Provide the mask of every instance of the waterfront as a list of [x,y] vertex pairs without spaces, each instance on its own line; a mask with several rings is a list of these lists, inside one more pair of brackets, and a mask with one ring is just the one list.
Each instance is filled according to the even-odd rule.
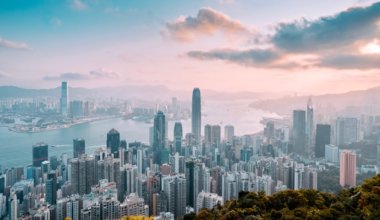
[[[107,132],[112,128],[117,129],[121,135],[121,139],[126,139],[127,142],[140,141],[149,144],[149,128],[152,124],[130,120],[124,120],[120,118],[110,119],[75,125],[67,128],[35,133],[18,133],[10,131],[5,127],[0,127],[0,164],[1,168],[16,166],[25,166],[31,163],[32,159],[32,145],[42,141],[48,143],[49,147],[49,156],[59,156],[63,153],[67,153],[70,158],[72,155],[72,139],[78,137],[83,137],[86,142],[86,153],[92,153],[97,147],[105,145]],[[259,131],[263,128],[259,121],[264,117],[278,117],[277,115],[248,107],[251,100],[242,100],[232,102],[216,101],[210,101],[202,105],[202,127],[206,124],[220,124],[222,127],[227,124],[231,124],[235,126],[235,134],[238,135],[250,134]],[[184,133],[191,132],[191,120],[182,121]],[[169,120],[168,127],[168,137],[172,140],[174,122]]]

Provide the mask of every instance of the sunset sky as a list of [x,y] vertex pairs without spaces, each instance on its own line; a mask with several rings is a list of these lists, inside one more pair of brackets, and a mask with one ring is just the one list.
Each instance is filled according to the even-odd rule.
[[67,80],[72,87],[99,87],[125,85],[163,85],[171,89],[189,90],[194,87],[223,91],[279,92],[309,94],[335,93],[380,86],[380,2],[361,0],[264,0],[193,0],[189,1],[169,0],[118,0],[114,1],[102,0],[47,0],[43,1],[23,0],[1,0],[0,5],[0,85],[13,85],[31,88],[46,88],[57,87],[62,80]]

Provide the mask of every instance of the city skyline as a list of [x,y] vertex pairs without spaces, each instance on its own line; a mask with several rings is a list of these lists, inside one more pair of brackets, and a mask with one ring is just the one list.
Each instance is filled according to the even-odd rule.
[[[336,93],[373,87],[379,85],[377,59],[380,52],[377,36],[379,28],[376,22],[380,16],[379,10],[380,4],[375,1],[340,1],[332,4],[328,1],[276,1],[263,3],[259,1],[219,0],[211,0],[184,2],[171,2],[169,7],[143,1],[96,1],[82,0],[64,1],[54,5],[50,1],[35,2],[19,1],[1,1],[0,6],[0,24],[3,28],[0,34],[0,85],[13,85],[30,88],[52,87],[62,80],[69,81],[71,86],[88,88],[124,85],[164,85],[171,89],[182,89],[189,90],[195,87],[220,91],[244,91],[313,94]],[[332,31],[337,26],[342,28],[340,32]],[[339,53],[330,50],[332,45]]]
[[193,0],[189,1],[107,0],[69,0],[59,1],[1,0],[0,8],[0,220],[41,220],[138,219],[171,220],[224,219],[380,219],[380,1],[366,0],[320,0]]

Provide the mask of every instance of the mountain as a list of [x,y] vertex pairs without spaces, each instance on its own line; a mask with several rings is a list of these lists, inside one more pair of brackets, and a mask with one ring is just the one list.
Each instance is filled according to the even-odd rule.
[[269,196],[262,192],[257,193],[253,192],[239,192],[239,199],[226,201],[223,205],[217,205],[211,209],[204,209],[196,214],[188,214],[184,216],[183,220],[198,219],[219,219],[223,220],[248,219],[314,219],[318,220],[327,219],[380,219],[380,174],[372,178],[368,179],[360,186],[348,189],[344,189],[337,194],[327,193],[309,189],[280,191]]
[[338,94],[328,94],[316,96],[302,96],[284,97],[276,99],[272,99],[260,100],[253,102],[250,106],[252,107],[270,111],[282,114],[289,114],[292,110],[297,109],[305,109],[308,98],[311,98],[314,106],[317,107],[323,108],[327,111],[341,111],[348,108],[352,109],[359,108],[365,113],[370,107],[374,111],[378,112],[380,109],[377,109],[380,104],[380,87],[376,87],[365,90],[352,91],[344,93]]
[[[124,86],[96,88],[91,89],[83,88],[69,88],[69,94],[71,98],[111,98],[109,97],[118,98],[138,99],[147,100],[170,100],[173,96],[185,100],[191,100],[191,91],[179,90],[173,90],[161,85],[126,85]],[[29,89],[12,86],[0,86],[0,98],[11,98],[50,97],[60,98],[60,87],[48,89]],[[254,100],[260,98],[270,98],[277,97],[273,94],[248,92],[220,92],[212,90],[205,90],[201,90],[203,98],[214,100],[225,100],[246,99],[250,99]]]

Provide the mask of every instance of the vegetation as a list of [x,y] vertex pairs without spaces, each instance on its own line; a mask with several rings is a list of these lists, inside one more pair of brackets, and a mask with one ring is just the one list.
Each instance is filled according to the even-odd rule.
[[337,195],[329,192],[323,192],[315,190],[287,190],[276,193],[271,196],[267,196],[262,192],[257,193],[253,192],[241,192],[238,199],[228,201],[222,206],[218,205],[211,209],[203,209],[197,215],[191,214],[184,216],[184,219],[209,219],[207,220],[220,219],[224,220],[233,219],[249,220],[258,219],[311,219],[315,220],[320,219],[380,219],[380,174],[370,179],[367,179],[362,185],[354,188],[346,189],[342,189]]

